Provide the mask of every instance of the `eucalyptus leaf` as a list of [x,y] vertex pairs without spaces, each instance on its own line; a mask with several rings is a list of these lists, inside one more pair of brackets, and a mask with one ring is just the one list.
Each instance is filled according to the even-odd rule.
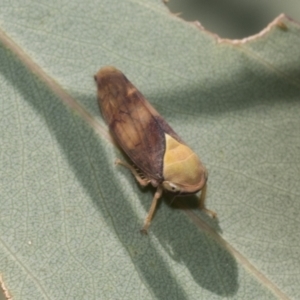
[[[274,299],[300,299],[300,237],[300,160],[300,25],[282,15],[261,33],[249,39],[237,41],[222,40],[202,29],[199,23],[188,23],[171,14],[159,0],[137,1],[28,1],[2,1],[0,15],[0,114],[0,171],[0,273],[5,286],[14,299]],[[99,112],[93,75],[104,65],[112,65],[122,70],[185,141],[199,155],[209,171],[207,206],[218,213],[218,220],[212,220],[194,206],[191,201],[181,198],[173,203],[165,196],[149,229],[149,236],[141,236],[139,232],[151,203],[153,188],[141,189],[127,169],[114,166],[115,159],[124,156],[111,140]]]

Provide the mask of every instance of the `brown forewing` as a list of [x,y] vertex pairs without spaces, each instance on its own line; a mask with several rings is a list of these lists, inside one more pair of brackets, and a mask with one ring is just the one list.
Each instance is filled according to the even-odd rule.
[[109,126],[112,133],[117,142],[137,167],[150,179],[163,180],[163,159],[165,151],[165,132],[172,136],[179,141],[182,142],[181,140],[173,130],[144,97],[120,71],[113,68],[110,70],[100,70],[96,76],[98,87],[98,98],[101,112]]

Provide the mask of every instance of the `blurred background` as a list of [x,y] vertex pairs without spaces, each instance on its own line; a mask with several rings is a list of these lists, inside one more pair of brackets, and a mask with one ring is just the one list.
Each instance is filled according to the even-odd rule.
[[180,17],[188,21],[193,21],[197,20],[208,30],[217,34],[222,38],[240,39],[257,33],[261,30],[276,17],[283,12],[295,20],[300,23],[300,0],[253,0],[249,1],[235,0],[166,0],[165,3],[172,13],[180,13],[179,17]]

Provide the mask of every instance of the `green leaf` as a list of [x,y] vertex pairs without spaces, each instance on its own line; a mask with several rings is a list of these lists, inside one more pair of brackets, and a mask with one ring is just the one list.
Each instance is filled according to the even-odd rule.
[[[191,23],[184,22],[171,14],[160,1],[87,1],[77,2],[44,3],[33,1],[4,2],[1,6],[0,57],[1,129],[0,190],[0,273],[6,289],[16,299],[216,299],[220,298],[251,299],[299,298],[300,201],[300,164],[299,160],[300,140],[300,44],[299,25],[282,15],[263,32],[251,39],[239,41],[221,40]],[[125,73],[178,133],[199,155],[209,170],[209,187],[207,206],[218,213],[218,221],[211,220],[195,208],[177,209],[163,201],[156,214],[147,236],[141,236],[139,230],[150,206],[153,190],[139,188],[128,170],[114,166],[114,160],[123,155],[112,143],[98,109],[93,75],[104,65],[114,65]]]

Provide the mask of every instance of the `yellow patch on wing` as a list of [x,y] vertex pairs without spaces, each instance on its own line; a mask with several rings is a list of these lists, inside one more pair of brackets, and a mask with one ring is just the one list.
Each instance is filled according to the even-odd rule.
[[163,172],[164,180],[183,185],[194,185],[198,184],[201,180],[203,171],[201,163],[199,159],[195,153],[187,146],[178,142],[168,134],[165,134],[166,142],[166,149],[164,157]]

